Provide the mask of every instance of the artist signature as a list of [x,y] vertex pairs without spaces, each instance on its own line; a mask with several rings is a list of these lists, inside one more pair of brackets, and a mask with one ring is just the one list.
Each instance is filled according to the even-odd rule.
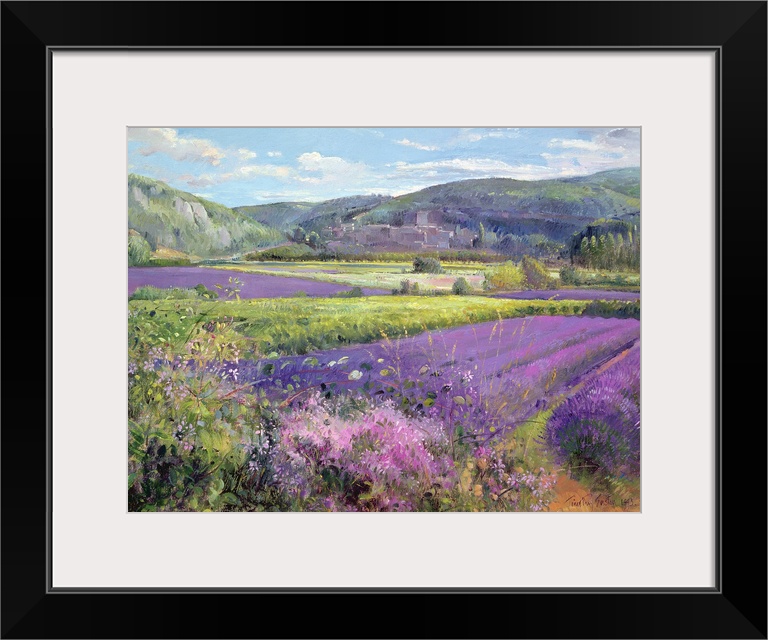
[[584,507],[588,506],[603,507],[630,507],[635,505],[636,503],[634,498],[619,499],[601,494],[593,497],[592,495],[580,496],[573,494],[565,500],[566,505],[574,507]]

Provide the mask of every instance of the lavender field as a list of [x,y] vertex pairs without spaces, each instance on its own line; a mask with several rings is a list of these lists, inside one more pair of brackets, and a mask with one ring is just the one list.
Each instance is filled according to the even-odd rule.
[[128,367],[128,509],[132,512],[507,512],[640,511],[641,447],[640,402],[641,232],[640,129],[618,127],[375,127],[167,127],[128,127],[128,166],[145,174],[128,174]]
[[[132,294],[140,287],[150,286],[162,289],[176,288],[183,289],[192,288],[199,284],[213,290],[215,286],[228,280],[218,271],[201,267],[130,267],[128,275],[128,295]],[[318,281],[238,272],[237,277],[242,283],[239,292],[240,298],[267,298],[288,297],[301,292],[306,293],[308,297],[319,296],[327,296],[350,290],[348,286]],[[379,295],[391,292],[381,289],[362,288],[363,295]]]
[[596,289],[561,289],[559,290],[531,290],[497,293],[494,297],[513,299],[530,300],[528,299],[559,300],[614,300],[631,301],[640,299],[640,292],[620,291],[615,291]]
[[636,510],[639,473],[639,321],[630,319],[571,316],[538,316],[477,323],[367,344],[288,357],[273,352],[260,358],[247,357],[249,345],[226,320],[203,324],[189,341],[152,344],[145,327],[146,312],[135,309],[131,317],[136,346],[129,367],[129,412],[133,445],[168,466],[132,466],[129,489],[134,510],[426,511],[571,510],[561,487],[591,486],[616,497],[616,502],[593,510]]
[[[471,425],[475,439],[482,440],[513,429],[555,397],[581,383],[598,367],[610,361],[639,341],[639,322],[634,320],[554,316],[543,316],[483,323],[392,340],[386,339],[374,344],[320,352],[308,355],[254,361],[224,362],[212,369],[218,371],[224,370],[268,397],[295,400],[314,392],[335,388],[357,391],[376,389],[376,394],[412,406],[423,406],[426,399],[430,414],[472,414]],[[482,421],[478,409],[482,405]]]

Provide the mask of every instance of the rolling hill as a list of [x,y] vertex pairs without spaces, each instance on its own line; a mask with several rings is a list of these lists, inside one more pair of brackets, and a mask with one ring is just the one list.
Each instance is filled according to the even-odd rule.
[[259,222],[281,230],[287,231],[298,226],[308,225],[311,230],[335,225],[354,217],[390,200],[389,196],[372,195],[368,196],[361,195],[334,199],[317,203],[305,202],[285,202],[259,205],[236,207],[235,211],[242,213]]
[[599,218],[634,219],[640,214],[640,172],[639,167],[603,172],[583,177],[550,180],[528,181],[500,178],[467,180],[432,186],[419,191],[394,198],[370,210],[356,219],[360,224],[408,224],[417,210],[436,210],[441,212],[445,223],[476,229],[481,221],[486,228],[500,234],[513,234],[517,235],[542,234],[555,241],[563,241],[586,223]]
[[280,231],[262,224],[223,205],[203,199],[186,192],[174,189],[162,182],[130,173],[128,180],[128,226],[146,239],[153,251],[161,247],[203,257],[225,256],[262,247],[274,246],[285,241],[285,236]]
[[638,221],[640,210],[640,169],[635,167],[601,172],[589,176],[533,181],[526,181],[503,178],[474,179],[441,184],[397,197],[373,196],[359,196],[316,203],[287,202],[235,208],[257,221],[285,231],[301,226],[307,231],[319,232],[342,223],[403,225],[414,224],[416,211],[439,211],[444,224],[477,230],[481,221],[486,229],[499,235],[512,234],[517,236],[542,235],[555,242],[564,242],[588,223],[599,218]]

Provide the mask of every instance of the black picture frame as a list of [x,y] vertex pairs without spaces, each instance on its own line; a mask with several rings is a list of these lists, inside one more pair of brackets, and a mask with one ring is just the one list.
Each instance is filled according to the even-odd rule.
[[[39,356],[24,355],[5,368],[6,419],[2,431],[2,638],[305,637],[766,638],[765,492],[766,450],[764,378],[749,374],[757,356],[758,369],[764,371],[765,291],[753,291],[766,265],[766,2],[487,2],[465,3],[418,3],[106,2],[2,2],[3,221],[7,250],[34,227],[37,265],[45,229],[45,272],[37,280],[37,312],[5,317],[8,348],[18,334],[47,337],[45,385]],[[717,423],[719,463],[717,469],[717,586],[712,590],[535,590],[515,592],[369,590],[365,592],[332,590],[269,592],[194,590],[163,593],[121,589],[84,592],[50,590],[50,537],[51,303],[51,236],[49,133],[51,122],[49,61],[54,48],[105,49],[166,48],[188,50],[195,48],[431,48],[435,50],[499,48],[617,49],[709,49],[717,52],[720,83],[718,213],[720,240],[717,255]],[[173,571],[173,560],[160,549],[134,551],[148,571]],[[14,256],[4,260],[6,292],[18,289]],[[589,558],[579,558],[581,570],[588,570]],[[327,19],[341,10],[344,22]],[[46,300],[38,292],[46,281]],[[744,334],[755,336],[745,348]]]

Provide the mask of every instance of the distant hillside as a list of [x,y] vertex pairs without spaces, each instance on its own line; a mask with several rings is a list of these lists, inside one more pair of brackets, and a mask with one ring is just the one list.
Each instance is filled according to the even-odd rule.
[[130,173],[128,180],[128,218],[129,228],[134,230],[148,241],[153,251],[161,247],[203,257],[224,256],[279,244],[286,239],[283,234],[225,206],[170,187],[162,182]]
[[623,194],[631,198],[640,200],[640,169],[636,167],[619,169],[600,172],[587,176],[577,177],[564,179],[563,182],[585,184],[593,185],[601,187]]
[[542,234],[553,240],[561,242],[583,227],[584,223],[599,218],[613,218],[628,219],[636,218],[640,211],[640,168],[630,168],[602,172],[586,177],[533,181],[526,181],[503,178],[478,179],[461,181],[438,185],[391,199],[373,208],[356,219],[359,224],[411,224],[410,219],[416,211],[432,210],[441,212],[444,223],[475,229],[481,221],[486,228],[500,235],[509,234],[519,235]]
[[242,206],[233,208],[233,211],[240,213],[260,223],[277,229],[288,230],[295,227],[299,219],[312,210],[316,203],[296,202],[278,202],[262,205]]
[[318,231],[324,227],[335,226],[390,200],[389,196],[374,195],[366,196],[361,195],[334,199],[317,203],[295,202],[284,202],[261,205],[235,207],[234,211],[241,213],[263,224],[285,231],[301,226],[305,227],[309,231],[314,230]]

